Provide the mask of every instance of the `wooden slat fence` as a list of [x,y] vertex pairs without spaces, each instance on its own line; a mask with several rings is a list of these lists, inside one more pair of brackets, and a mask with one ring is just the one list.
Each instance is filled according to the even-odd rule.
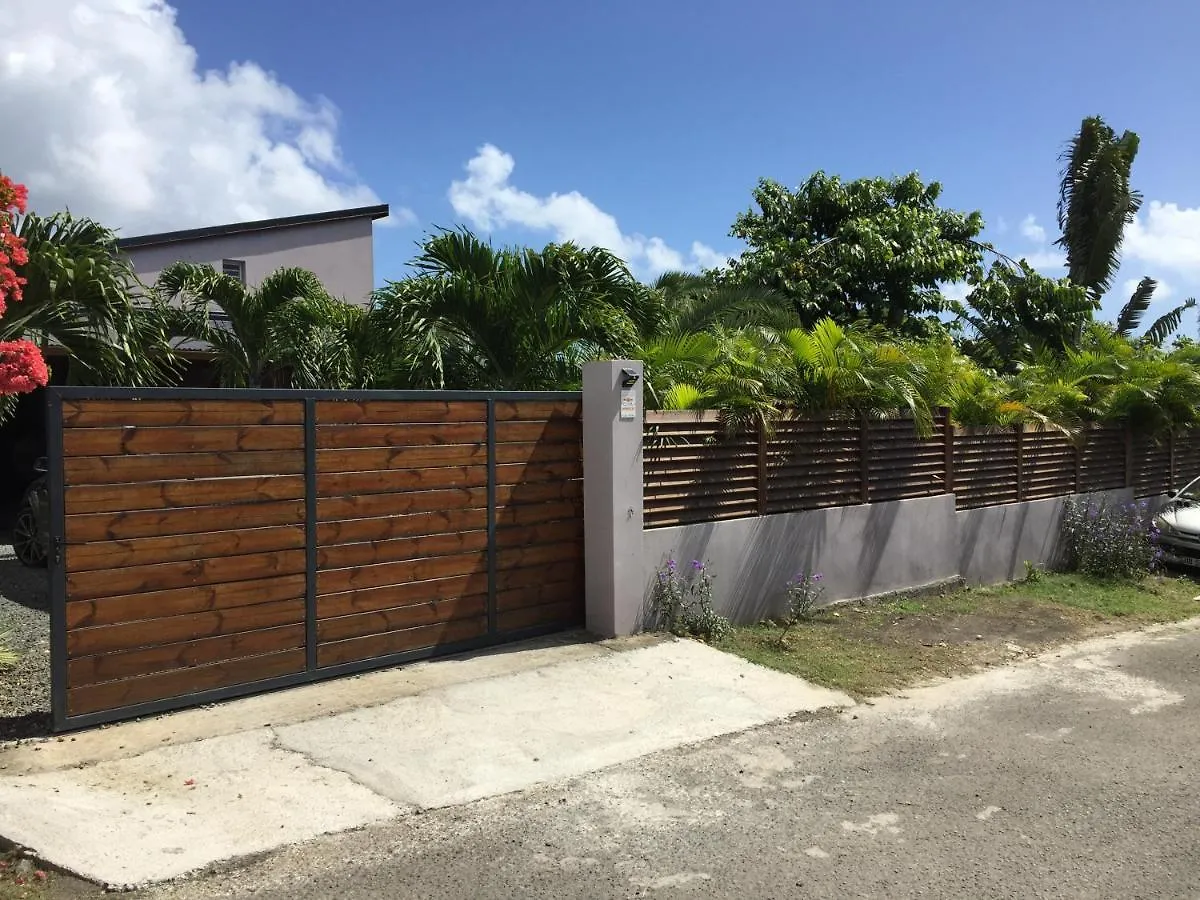
[[789,418],[775,424],[772,433],[729,433],[715,413],[665,412],[646,412],[644,439],[646,528],[651,528],[863,503],[923,497],[952,492],[959,510],[1077,493],[1132,487],[1137,496],[1169,492],[1200,474],[1200,436],[1191,433],[1155,438],[1131,435],[1119,426],[1097,426],[1074,438],[1055,430],[1023,426],[989,429],[964,429],[951,426],[944,411],[937,416],[931,437],[920,437],[909,419]]
[[57,727],[104,721],[394,661],[582,625],[584,619],[581,401],[575,395],[482,395],[459,400],[341,398],[275,391],[266,399],[196,399],[98,399],[71,395],[59,399],[60,445],[51,454],[62,475],[51,496],[57,499],[54,623],[55,715]]

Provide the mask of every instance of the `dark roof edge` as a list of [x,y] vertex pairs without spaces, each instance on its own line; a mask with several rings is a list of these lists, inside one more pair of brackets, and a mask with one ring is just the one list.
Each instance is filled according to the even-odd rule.
[[377,220],[389,216],[389,204],[370,206],[215,226],[128,237],[119,239],[117,245],[119,249],[131,249],[155,245],[217,237],[260,231],[362,218]]

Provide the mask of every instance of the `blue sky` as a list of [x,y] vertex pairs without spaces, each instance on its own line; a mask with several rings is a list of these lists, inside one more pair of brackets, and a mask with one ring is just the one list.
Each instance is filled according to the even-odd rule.
[[[740,250],[727,231],[761,175],[794,185],[819,168],[848,177],[897,174],[914,169],[943,183],[946,204],[984,212],[989,238],[1011,255],[1028,255],[1052,273],[1057,153],[1085,114],[1101,113],[1115,128],[1133,128],[1143,137],[1134,180],[1148,201],[1131,242],[1121,280],[1151,273],[1165,282],[1166,302],[1200,291],[1200,182],[1195,161],[1200,132],[1194,106],[1200,79],[1193,55],[1200,29],[1200,7],[1188,2],[1010,2],[996,6],[928,0],[904,3],[826,2],[630,2],[388,3],[377,0],[174,0],[177,28],[170,59],[194,47],[196,73],[213,70],[233,84],[230,64],[245,64],[308,107],[285,114],[279,137],[293,136],[301,119],[318,138],[300,146],[308,166],[328,182],[291,192],[310,203],[375,196],[393,204],[396,222],[377,231],[376,280],[399,276],[423,230],[465,222],[503,242],[543,243],[561,237],[599,237],[625,250],[638,274],[648,277],[668,262],[695,265]],[[121,65],[127,79],[146,79],[137,103],[121,101],[129,117],[145,115],[149,134],[165,113],[148,112],[157,75],[131,51],[114,63],[98,56],[94,66]],[[150,201],[118,212],[135,225],[152,221]],[[257,114],[267,137],[276,137],[270,116]],[[196,199],[193,218],[217,214]],[[92,0],[109,17],[117,0]],[[155,14],[162,0],[132,0]]]

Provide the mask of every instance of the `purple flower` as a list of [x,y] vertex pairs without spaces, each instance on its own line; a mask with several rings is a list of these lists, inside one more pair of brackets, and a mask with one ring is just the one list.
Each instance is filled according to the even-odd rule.
[[814,581],[820,581],[823,577],[824,576],[820,573],[815,573],[812,577],[813,582]]
[[691,563],[693,570],[700,571],[704,570],[704,563],[698,560],[693,559]]
[[667,563],[667,572],[673,574],[676,570],[677,564],[674,559],[669,559]]

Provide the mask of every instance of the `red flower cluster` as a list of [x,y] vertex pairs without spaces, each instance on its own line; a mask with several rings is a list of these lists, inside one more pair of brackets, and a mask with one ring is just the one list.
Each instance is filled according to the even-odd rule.
[[24,339],[9,342],[0,341],[0,395],[28,393],[47,384],[49,376],[48,368],[37,346],[29,341]]
[[22,238],[13,233],[12,226],[15,213],[25,213],[27,201],[27,189],[0,173],[0,317],[4,314],[7,298],[18,303],[22,298],[22,288],[26,280],[18,276],[12,267],[26,264],[28,260],[27,252]]

